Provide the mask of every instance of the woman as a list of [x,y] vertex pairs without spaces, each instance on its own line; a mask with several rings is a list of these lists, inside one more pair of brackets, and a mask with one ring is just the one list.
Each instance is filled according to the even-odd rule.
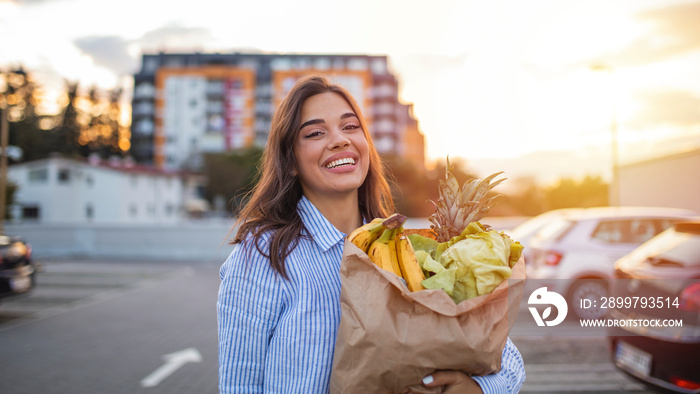
[[[328,393],[335,341],[341,314],[339,271],[345,236],[363,223],[377,217],[386,217],[395,210],[378,153],[372,143],[367,127],[357,104],[347,91],[324,78],[316,76],[303,79],[294,86],[275,113],[262,161],[261,178],[239,216],[234,250],[221,268],[221,283],[218,302],[219,358],[219,384],[221,393]],[[517,392],[524,379],[524,370],[520,354],[509,340],[504,353],[501,373],[471,378],[460,372],[437,372],[422,381],[428,386],[446,386],[449,392],[489,392],[495,389]]]

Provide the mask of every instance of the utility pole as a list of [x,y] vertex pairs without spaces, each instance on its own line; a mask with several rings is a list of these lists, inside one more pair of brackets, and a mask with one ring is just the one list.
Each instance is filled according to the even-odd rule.
[[7,117],[7,113],[9,109],[9,105],[6,108],[0,111],[0,191],[0,235],[4,235],[5,231],[6,200],[7,184],[7,150],[9,135],[9,125]]
[[591,69],[595,71],[604,71],[608,73],[610,77],[611,95],[611,122],[610,126],[611,136],[611,176],[610,191],[609,195],[610,199],[609,204],[611,206],[620,206],[619,163],[618,140],[618,125],[615,98],[616,93],[615,84],[615,77],[614,68],[608,64],[600,63],[595,63],[590,66]]

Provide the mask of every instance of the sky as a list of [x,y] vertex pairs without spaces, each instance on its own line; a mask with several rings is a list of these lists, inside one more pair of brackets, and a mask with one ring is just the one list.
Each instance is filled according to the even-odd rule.
[[133,86],[132,74],[138,71],[142,53],[199,51],[204,52],[326,53],[388,55],[391,70],[399,80],[401,102],[412,103],[426,142],[426,155],[430,162],[450,157],[464,160],[468,167],[480,172],[506,171],[506,176],[550,180],[560,176],[611,175],[612,122],[616,123],[619,158],[622,164],[700,146],[700,22],[700,1],[648,0],[433,0],[429,2],[358,0],[347,2],[312,0],[291,2],[266,0],[173,2],[165,0],[0,0],[0,68],[21,64],[50,85],[64,78],[107,89],[120,86],[129,91]]

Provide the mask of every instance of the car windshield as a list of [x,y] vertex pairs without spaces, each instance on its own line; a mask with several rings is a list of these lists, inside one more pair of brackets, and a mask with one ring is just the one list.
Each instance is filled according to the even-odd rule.
[[542,228],[534,237],[537,241],[551,240],[555,240],[563,236],[574,223],[571,219],[558,218],[553,220]]
[[700,267],[700,235],[680,232],[669,229],[658,236],[643,244],[634,252],[645,259],[647,263],[656,266],[669,266]]
[[553,219],[554,217],[553,213],[548,212],[534,217],[525,221],[514,228],[510,232],[511,237],[514,239],[523,238],[531,234],[533,234]]

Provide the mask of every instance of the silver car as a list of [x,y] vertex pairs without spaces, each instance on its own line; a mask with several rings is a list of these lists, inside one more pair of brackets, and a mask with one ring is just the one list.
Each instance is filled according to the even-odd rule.
[[598,319],[604,317],[606,310],[601,307],[600,298],[608,296],[608,281],[613,277],[615,261],[627,254],[646,241],[680,221],[698,217],[696,212],[678,209],[647,207],[598,207],[585,209],[551,221],[529,240],[530,258],[527,278],[539,281],[538,286],[543,286],[562,295],[567,299],[569,308],[575,317],[583,319]]

